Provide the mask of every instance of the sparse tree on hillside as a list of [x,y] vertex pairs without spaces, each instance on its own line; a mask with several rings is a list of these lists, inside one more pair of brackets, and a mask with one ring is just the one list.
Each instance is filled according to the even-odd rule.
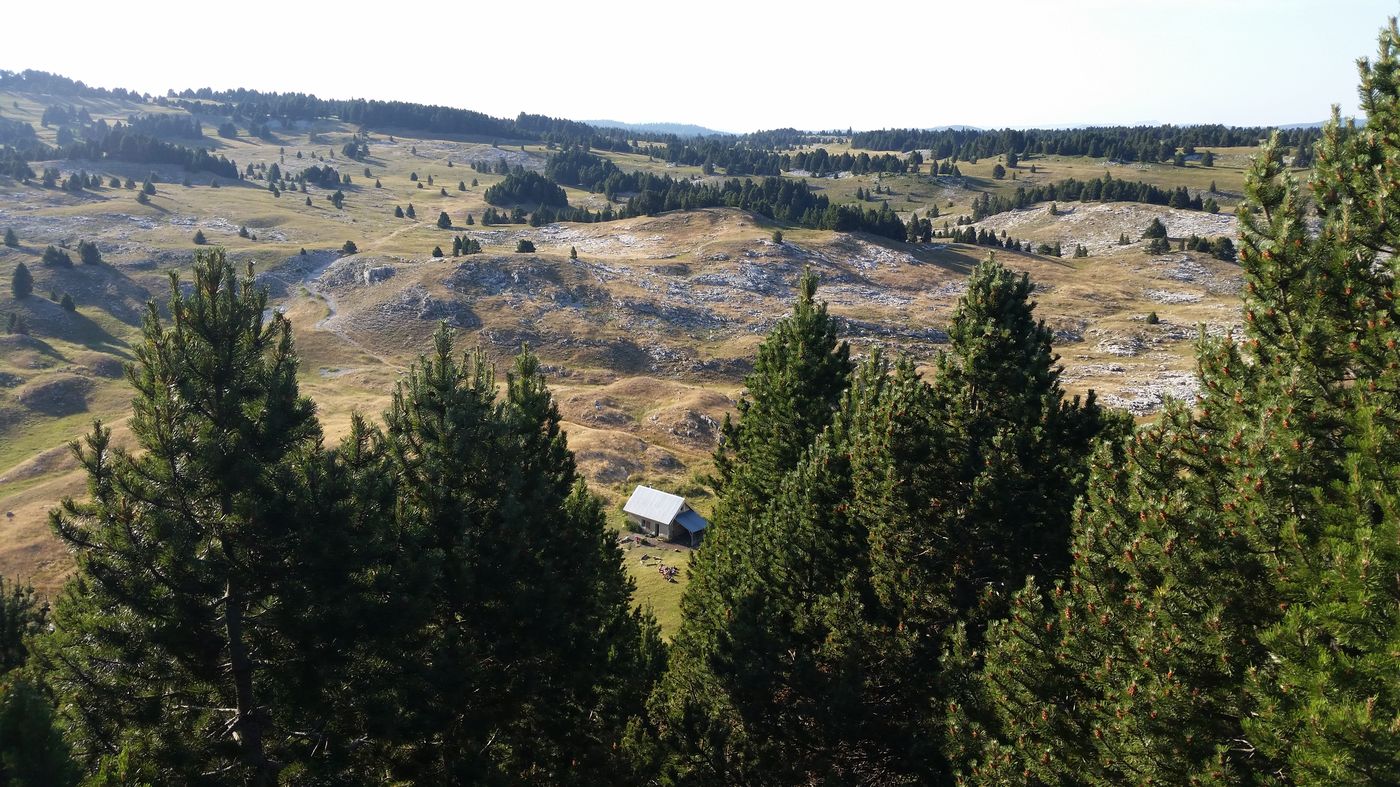
[[193,237],[193,241],[195,245],[204,245],[207,243],[207,239],[202,230],[197,230]]
[[442,229],[446,229],[450,230],[453,226],[450,217],[446,211],[442,211],[437,219],[437,226]]
[[578,255],[576,247],[572,246],[570,248],[570,259],[574,260],[578,259]]
[[517,242],[516,251],[518,253],[534,253],[536,250],[533,241],[522,239]]
[[995,164],[992,170],[992,176],[998,180],[1004,179],[1006,175],[1006,168],[1000,164]]
[[88,265],[94,265],[101,264],[103,260],[102,256],[95,242],[84,240],[80,240],[78,246],[79,258],[82,263]]
[[444,254],[441,246],[435,246],[432,251],[431,256],[435,258],[443,258]]
[[6,247],[17,248],[19,245],[18,237],[12,228],[7,228],[4,234],[4,238],[3,242]]
[[73,312],[76,311],[76,305],[70,294],[65,293],[60,300],[60,304],[63,309],[69,312]]
[[16,301],[22,298],[28,298],[34,291],[34,274],[29,273],[29,267],[20,262],[20,265],[14,265],[14,272],[10,277],[10,293],[14,295]]
[[416,212],[414,206],[410,202],[405,212],[407,218],[412,219],[416,219]]
[[347,240],[343,245],[341,249],[341,255],[352,255],[358,253],[358,249],[355,243],[351,240]]
[[404,211],[401,207],[396,205],[394,211],[394,216],[397,218],[403,218],[405,215]]
[[72,267],[73,263],[71,258],[66,251],[60,250],[52,245],[46,247],[41,259],[44,265],[51,267],[62,267],[67,268]]

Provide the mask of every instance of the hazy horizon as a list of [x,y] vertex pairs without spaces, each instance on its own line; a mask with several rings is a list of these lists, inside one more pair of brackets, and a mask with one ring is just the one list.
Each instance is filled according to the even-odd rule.
[[[1345,115],[1357,115],[1355,58],[1373,55],[1378,30],[1400,6],[1395,0],[1369,0],[1327,5],[1307,0],[1181,0],[1170,5],[1090,0],[1056,4],[1003,0],[936,12],[902,1],[865,17],[866,30],[829,13],[742,5],[725,0],[696,23],[681,10],[624,0],[613,13],[596,14],[572,5],[544,3],[527,16],[488,4],[466,13],[446,4],[422,3],[411,13],[353,17],[335,13],[295,12],[264,0],[243,3],[237,21],[216,28],[232,47],[252,46],[246,57],[200,58],[206,42],[189,40],[184,7],[164,0],[147,4],[140,18],[108,4],[89,7],[64,19],[69,35],[17,37],[0,54],[0,69],[51,71],[98,86],[164,95],[167,90],[237,88],[440,104],[511,118],[521,111],[582,120],[608,118],[619,122],[692,124],[730,133],[785,127],[814,131],[903,127],[1058,128],[1077,126],[1216,123],[1261,126],[1322,122],[1336,103]],[[53,23],[50,12],[24,5],[8,12],[15,29],[34,30]],[[441,17],[440,35],[418,36],[423,20]],[[267,25],[293,28],[268,33]]]

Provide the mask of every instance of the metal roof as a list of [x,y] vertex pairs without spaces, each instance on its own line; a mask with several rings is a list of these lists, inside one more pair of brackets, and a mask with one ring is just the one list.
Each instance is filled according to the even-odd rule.
[[676,518],[676,523],[680,524],[689,532],[693,534],[703,530],[708,526],[708,521],[703,517],[694,511],[687,509],[679,514]]
[[670,524],[685,504],[684,498],[649,487],[640,485],[634,491],[624,507],[625,513],[665,524]]

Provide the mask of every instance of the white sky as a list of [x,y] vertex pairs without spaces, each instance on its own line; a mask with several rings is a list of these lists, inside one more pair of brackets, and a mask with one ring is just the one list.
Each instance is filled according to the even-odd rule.
[[526,111],[576,119],[688,122],[734,132],[788,126],[809,129],[943,126],[1022,127],[1156,122],[1250,124],[1283,124],[1324,120],[1335,102],[1346,115],[1356,113],[1356,57],[1374,54],[1378,29],[1400,10],[1400,0],[979,0],[975,2],[815,2],[619,0],[517,0],[278,2],[120,2],[81,0],[56,6],[33,2],[7,3],[0,69],[52,71],[96,85],[157,93],[189,87],[248,88],[439,103],[508,117]]

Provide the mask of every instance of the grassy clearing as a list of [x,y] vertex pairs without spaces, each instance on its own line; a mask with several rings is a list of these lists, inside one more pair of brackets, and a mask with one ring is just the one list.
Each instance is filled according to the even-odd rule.
[[[633,603],[642,608],[650,608],[656,616],[664,637],[669,640],[674,635],[680,624],[679,602],[688,580],[688,568],[691,554],[690,550],[660,544],[653,539],[654,546],[629,544],[624,547],[624,563],[629,574],[637,584]],[[675,581],[665,579],[659,572],[659,566],[664,565],[680,569]]]

